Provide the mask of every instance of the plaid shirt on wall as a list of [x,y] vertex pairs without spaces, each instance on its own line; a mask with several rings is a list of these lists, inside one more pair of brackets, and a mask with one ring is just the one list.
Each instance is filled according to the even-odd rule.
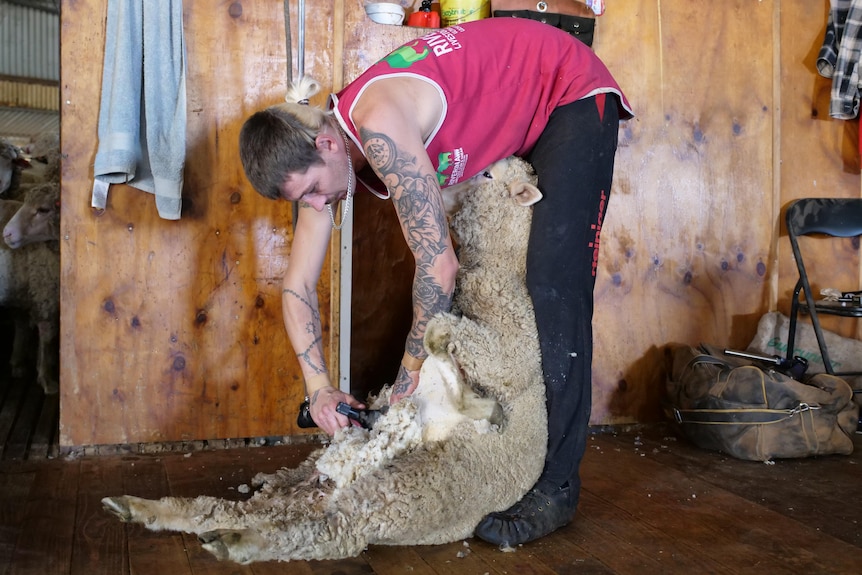
[[851,119],[857,117],[859,110],[860,83],[859,70],[860,55],[862,55],[862,0],[830,0],[830,9],[825,36],[817,61],[817,69],[823,77],[832,78],[830,116],[840,119]]

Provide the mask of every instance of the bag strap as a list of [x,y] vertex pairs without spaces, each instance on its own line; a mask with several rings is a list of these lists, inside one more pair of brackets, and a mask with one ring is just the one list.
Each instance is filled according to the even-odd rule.
[[725,361],[709,354],[698,354],[691,358],[685,366],[680,377],[678,379],[681,381],[685,380],[688,373],[694,369],[697,364],[710,364],[731,369],[734,367]]
[[711,425],[765,424],[777,423],[783,421],[803,412],[822,409],[819,404],[809,404],[803,402],[794,408],[782,410],[768,409],[685,409],[673,408],[673,415],[677,423],[687,423]]

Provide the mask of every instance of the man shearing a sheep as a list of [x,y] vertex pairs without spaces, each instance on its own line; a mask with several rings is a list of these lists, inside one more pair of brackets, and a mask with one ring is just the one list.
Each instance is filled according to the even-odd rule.
[[540,538],[571,521],[580,495],[579,465],[585,449],[591,402],[592,314],[599,234],[611,188],[619,120],[631,117],[631,108],[610,72],[587,46],[558,29],[525,19],[491,18],[435,31],[396,49],[331,98],[327,112],[307,103],[319,87],[307,78],[291,87],[287,102],[255,113],[245,123],[240,136],[241,161],[250,183],[265,197],[299,202],[298,216],[289,264],[283,280],[283,313],[286,330],[301,365],[313,420],[330,435],[350,422],[335,409],[339,401],[361,408],[363,403],[334,387],[324,361],[316,289],[333,228],[349,213],[353,194],[365,190],[391,200],[416,265],[412,291],[413,319],[391,395],[392,403],[410,395],[419,384],[419,370],[425,357],[423,335],[429,318],[450,308],[459,263],[449,234],[441,189],[470,178],[494,162],[514,154],[528,160],[535,169],[543,199],[535,205],[528,249],[527,283],[536,313],[549,418],[548,449],[544,470],[537,484],[512,508],[486,516],[476,528],[476,536],[495,544],[513,546]]

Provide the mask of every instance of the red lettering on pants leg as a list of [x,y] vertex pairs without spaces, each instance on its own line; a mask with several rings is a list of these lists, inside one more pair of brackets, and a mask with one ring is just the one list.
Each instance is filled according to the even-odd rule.
[[594,237],[588,244],[588,248],[592,249],[591,275],[596,278],[597,273],[602,224],[607,202],[607,195],[604,190],[601,193],[599,207],[596,224],[591,224],[590,228],[594,233]]

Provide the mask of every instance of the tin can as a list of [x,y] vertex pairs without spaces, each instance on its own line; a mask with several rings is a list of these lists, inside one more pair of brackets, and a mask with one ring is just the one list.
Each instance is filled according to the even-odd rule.
[[443,27],[449,26],[490,17],[490,0],[440,0],[441,18]]

